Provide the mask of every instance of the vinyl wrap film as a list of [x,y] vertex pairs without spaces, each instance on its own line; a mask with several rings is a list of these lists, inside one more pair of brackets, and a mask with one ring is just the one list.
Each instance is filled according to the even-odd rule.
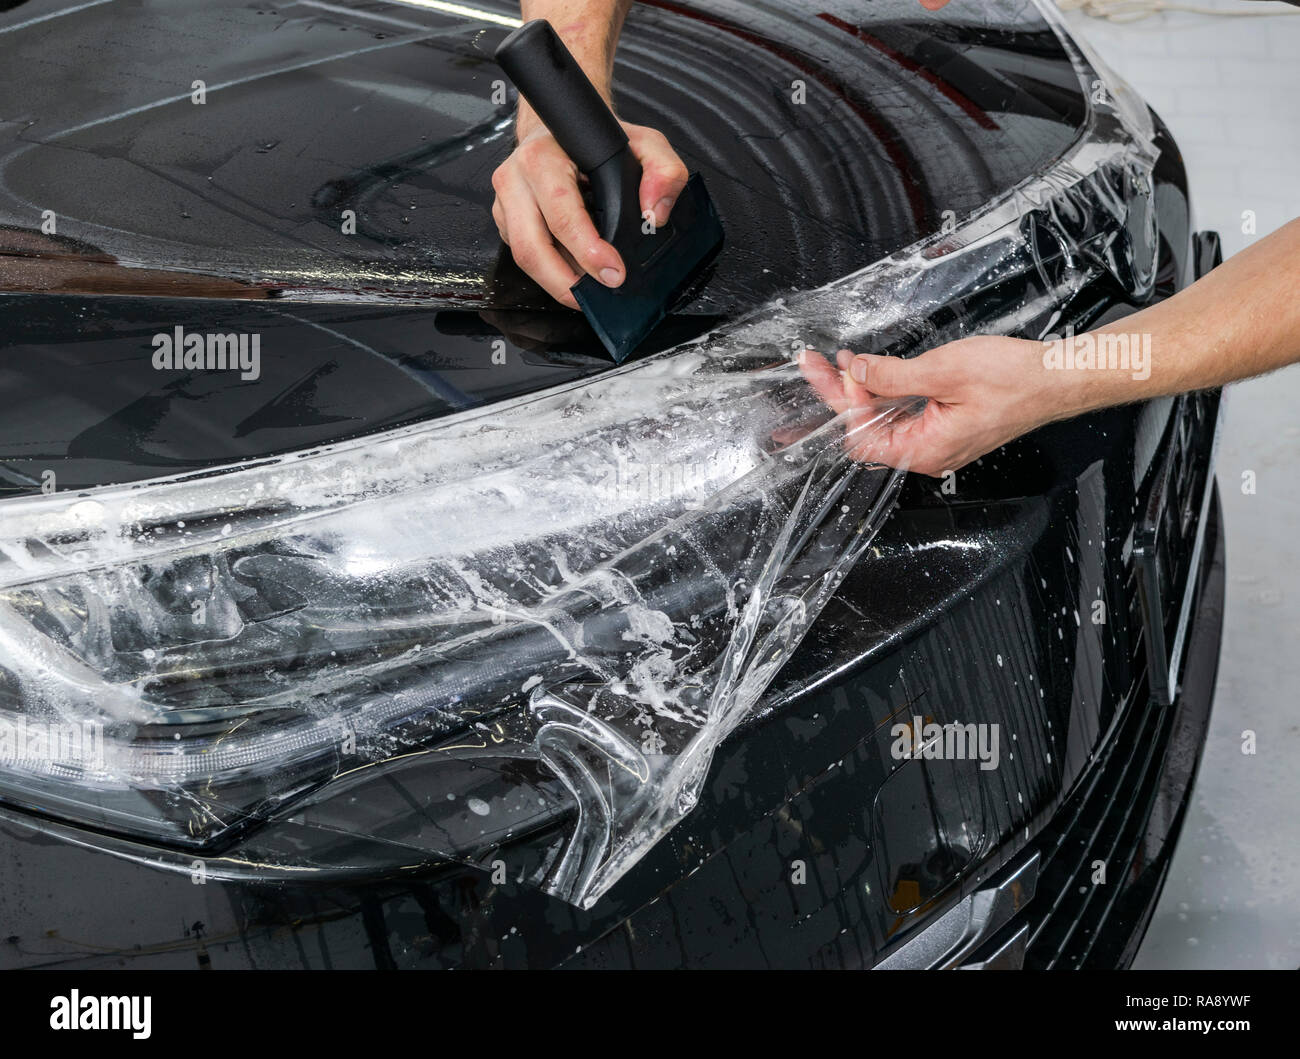
[[[767,687],[888,514],[905,470],[908,429],[920,402],[881,402],[836,417],[791,359],[805,345],[912,353],[971,332],[1046,334],[1059,304],[1105,275],[1135,301],[1151,292],[1155,258],[1152,127],[1145,108],[1067,42],[1092,108],[1080,138],[1059,162],[943,232],[822,289],[789,297],[697,341],[566,387],[355,441],[182,477],[0,502],[0,798],[91,844],[178,871],[199,857],[216,877],[256,877],[457,862],[485,865],[521,835],[554,834],[543,857],[510,873],[587,908],[693,807],[715,748],[755,712]],[[981,294],[1015,278],[1030,293],[1015,309]],[[382,778],[401,775],[407,800],[394,805]]]

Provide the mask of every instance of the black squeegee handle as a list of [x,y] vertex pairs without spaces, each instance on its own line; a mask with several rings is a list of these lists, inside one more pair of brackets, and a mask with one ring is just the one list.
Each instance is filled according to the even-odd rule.
[[591,183],[596,225],[600,235],[621,249],[640,234],[639,188],[642,169],[630,150],[628,137],[614,114],[548,21],[541,19],[529,21],[506,38],[495,51],[496,60],[562,148]]
[[590,173],[628,145],[628,137],[608,106],[548,21],[539,19],[530,21],[511,33],[500,45],[495,54],[497,61],[555,138],[558,144],[584,173]]

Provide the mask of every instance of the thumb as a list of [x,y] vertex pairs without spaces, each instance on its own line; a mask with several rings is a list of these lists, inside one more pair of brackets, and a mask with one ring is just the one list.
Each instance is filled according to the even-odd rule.
[[686,185],[689,174],[685,164],[676,153],[665,136],[655,129],[625,125],[633,152],[642,166],[643,174],[639,197],[642,213],[653,212],[656,226],[666,224],[677,200]]
[[919,396],[933,396],[928,389],[931,373],[921,357],[906,360],[899,357],[868,354],[862,354],[855,357],[850,369],[851,377],[873,394],[884,397]]

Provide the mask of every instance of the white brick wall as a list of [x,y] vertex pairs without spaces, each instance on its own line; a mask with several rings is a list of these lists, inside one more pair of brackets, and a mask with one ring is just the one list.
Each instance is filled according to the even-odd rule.
[[1197,225],[1220,231],[1227,254],[1242,249],[1250,238],[1242,234],[1242,210],[1255,210],[1261,236],[1300,214],[1300,7],[1247,0],[1198,0],[1198,4],[1228,11],[1284,11],[1272,17],[1219,17],[1171,12],[1124,25],[1069,12],[1070,26],[1090,41],[1107,62],[1145,97],[1170,127],[1182,148],[1189,172]]

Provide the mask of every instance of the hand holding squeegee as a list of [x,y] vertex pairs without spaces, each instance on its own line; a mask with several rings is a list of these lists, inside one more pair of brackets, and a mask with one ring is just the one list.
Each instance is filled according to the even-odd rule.
[[639,345],[716,255],[724,239],[721,224],[700,175],[690,176],[666,224],[657,227],[644,221],[638,202],[642,171],[624,129],[549,23],[535,19],[512,33],[497,49],[496,59],[558,143],[589,181],[593,202],[592,214],[597,230],[621,255],[627,274],[622,286],[611,288],[586,275],[571,288],[573,296],[615,361],[620,363]]

